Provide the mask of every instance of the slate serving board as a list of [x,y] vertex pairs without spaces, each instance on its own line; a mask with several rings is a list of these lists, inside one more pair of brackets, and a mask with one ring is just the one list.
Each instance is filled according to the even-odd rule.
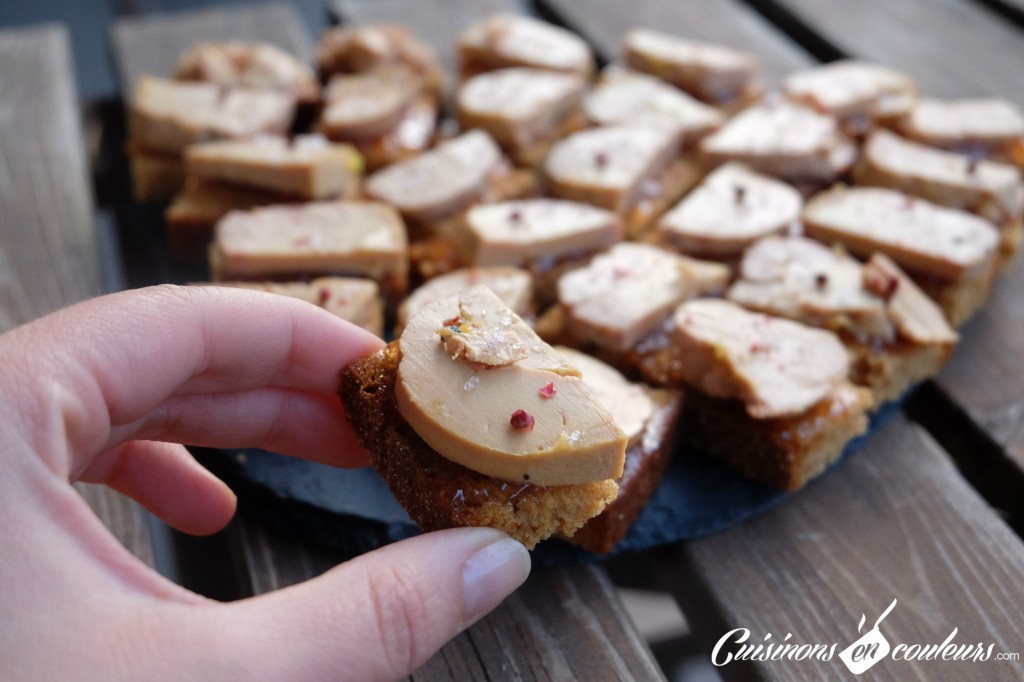
[[[319,543],[353,555],[417,534],[418,530],[395,500],[381,478],[371,469],[340,469],[259,450],[224,451],[197,449],[197,455],[238,493],[245,511],[307,541]],[[626,552],[635,552],[671,542],[693,539],[721,531],[772,508],[791,495],[749,480],[701,454],[680,447],[661,484],[631,530],[610,555],[594,555],[557,539],[543,542],[533,552],[535,565],[565,565],[583,563]],[[891,403],[874,415],[867,433],[851,442],[830,469],[840,465],[899,408],[899,403]]]

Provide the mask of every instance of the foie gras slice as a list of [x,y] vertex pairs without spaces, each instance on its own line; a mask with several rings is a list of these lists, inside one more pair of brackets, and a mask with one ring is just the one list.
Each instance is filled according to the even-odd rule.
[[759,241],[745,252],[740,268],[740,277],[729,289],[726,298],[749,309],[796,320],[811,326],[826,328],[837,332],[845,330],[861,335],[888,341],[894,339],[895,331],[886,313],[885,300],[865,288],[861,264],[843,252],[806,238],[773,236]]
[[378,284],[370,279],[342,277],[320,277],[307,282],[222,282],[217,286],[263,291],[298,299],[317,306],[336,316],[359,326],[378,336],[383,335],[383,305]]
[[572,32],[542,21],[521,15],[497,14],[470,26],[461,33],[457,41],[460,73],[465,77],[480,72],[503,68],[520,66],[574,73],[589,76],[594,70],[594,59],[586,43]]
[[974,148],[982,151],[1024,140],[1024,116],[1018,108],[1008,101],[994,98],[971,98],[948,100],[922,98],[901,120],[898,127],[901,133],[911,139],[932,146],[969,152]]
[[556,261],[561,258],[581,256],[607,247],[621,239],[622,231],[618,217],[609,211],[583,203],[556,199],[537,198],[478,205],[468,211],[465,218],[465,233],[460,242],[467,262],[477,266],[509,265],[523,266],[541,259]]
[[473,77],[463,83],[456,96],[457,117],[461,129],[481,128],[487,131],[501,144],[514,149],[524,149],[553,137],[559,132],[566,117],[578,107],[586,84],[584,76],[574,73],[563,73],[531,68],[507,68],[483,73]]
[[317,127],[329,136],[338,139],[362,139],[381,135],[396,127],[421,92],[421,84],[413,74],[402,68],[385,68],[366,73],[334,75],[325,90],[325,105]]
[[486,287],[477,286],[428,304],[411,318],[399,342],[401,357],[397,373],[396,400],[400,413],[422,439],[442,456],[480,473],[507,481],[526,481],[538,485],[571,485],[617,478],[622,472],[627,436],[595,397],[575,370]]
[[288,131],[294,114],[295,101],[292,96],[277,91],[242,88],[225,89],[213,83],[193,81],[176,81],[144,76],[136,83],[130,104],[129,130],[132,141],[144,149],[178,154],[191,144],[213,139],[250,137],[262,134],[282,134]]
[[803,215],[804,227],[808,236],[826,242],[839,242],[856,255],[867,257],[876,251],[885,253],[908,270],[932,274],[946,280],[956,280],[970,271],[991,261],[999,239],[997,231],[988,221],[967,212],[943,207],[895,190],[869,187],[837,188],[816,195],[806,206]]
[[623,40],[622,53],[623,62],[631,68],[654,75],[706,101],[722,103],[728,103],[741,97],[750,91],[757,68],[756,60],[749,54],[721,46],[686,39],[645,29],[636,29],[627,33]]
[[658,236],[663,242],[684,253],[719,258],[739,255],[749,245],[761,237],[783,231],[799,220],[803,200],[799,192],[789,184],[755,172],[740,163],[728,163],[718,168],[706,177],[699,186],[660,219],[658,226]]
[[775,104],[762,104],[745,109],[727,122],[722,128],[703,139],[700,144],[701,155],[709,164],[716,165],[730,161],[741,161],[758,171],[784,179],[826,182],[833,180],[852,165],[856,157],[856,146],[839,131],[835,118],[789,102],[782,102]]
[[865,263],[863,271],[864,287],[886,300],[887,313],[902,337],[918,344],[955,344],[959,337],[951,326],[939,306],[931,299],[886,255],[877,252]]
[[463,210],[485,193],[492,174],[505,163],[499,147],[486,132],[474,129],[440,144],[432,150],[414,158],[392,164],[370,176],[364,184],[367,196],[394,205],[406,219],[428,221],[442,219]]
[[529,312],[533,294],[533,279],[530,273],[517,267],[501,266],[463,268],[431,279],[411,293],[399,308],[396,326],[396,335],[400,335],[408,319],[430,302],[478,285],[485,285],[502,300],[512,311],[521,316]]
[[661,126],[677,131],[682,145],[689,145],[721,126],[726,116],[719,110],[700,101],[653,76],[612,65],[603,70],[600,82],[585,98],[583,104],[584,112],[590,122],[597,125],[631,124],[645,126]]
[[349,145],[332,143],[320,135],[302,135],[291,140],[282,136],[263,136],[242,140],[225,140],[203,143],[189,147],[185,153],[186,170],[192,176],[254,187],[305,199],[352,198],[357,193],[362,170],[362,157]]
[[873,63],[856,60],[841,60],[790,74],[783,82],[782,91],[787,97],[821,112],[841,118],[865,116],[871,119],[893,117],[905,113],[916,101],[916,86],[910,77],[893,69]]
[[743,401],[748,414],[757,420],[799,415],[815,405],[845,381],[848,371],[848,359],[844,347],[832,332],[808,327],[797,322],[748,311],[732,302],[716,299],[699,299],[683,303],[675,311],[673,338],[681,359],[680,371],[685,383],[710,396]]
[[747,250],[740,267],[740,277],[729,289],[727,298],[749,309],[792,319],[814,326],[838,332],[845,331],[862,340],[893,341],[897,335],[917,343],[954,343],[957,337],[941,310],[896,264],[882,254],[874,254],[867,264],[862,264],[839,250],[806,238],[773,236],[760,241]]
[[596,256],[587,266],[566,273],[557,281],[558,300],[565,310],[567,323],[575,336],[606,348],[623,351],[632,348],[665,320],[679,303],[693,297],[723,292],[730,276],[727,266],[687,258],[651,245],[626,242],[614,245],[608,252]]
[[211,268],[216,280],[236,278],[247,279],[304,273],[316,274],[331,273],[364,276],[380,282],[387,293],[389,279],[405,279],[407,271],[407,242],[403,223],[393,208],[380,203],[356,201],[332,201],[283,206],[274,206],[230,213],[217,224],[211,252]]
[[433,48],[420,40],[406,27],[388,24],[367,24],[356,26],[341,26],[324,31],[317,48],[317,63],[322,77],[329,80],[333,75],[367,73],[395,67],[408,69],[420,79],[424,88],[431,92],[432,96],[439,97],[441,93],[443,77],[441,65]]
[[615,369],[603,362],[578,350],[563,346],[554,346],[555,350],[580,371],[581,377],[597,400],[605,407],[625,434],[631,448],[642,438],[647,424],[657,408],[646,388],[642,384],[631,382]]
[[225,87],[246,87],[281,91],[291,95],[301,102],[313,102],[319,97],[320,89],[317,79],[310,66],[277,46],[269,43],[229,41],[200,43],[194,46],[181,56],[175,72],[176,79],[205,81]]
[[1011,220],[1019,220],[1024,210],[1024,184],[1020,170],[1012,165],[985,160],[973,159],[967,156],[926,146],[906,139],[884,130],[878,130],[867,139],[855,176],[859,183],[892,188],[916,195],[941,205],[976,212],[1003,228]]
[[589,203],[624,215],[639,199],[644,181],[652,178],[665,169],[678,153],[677,137],[673,131],[647,127],[629,126],[606,126],[579,131],[563,139],[554,145],[545,163],[545,173],[550,185],[550,192],[560,198]]

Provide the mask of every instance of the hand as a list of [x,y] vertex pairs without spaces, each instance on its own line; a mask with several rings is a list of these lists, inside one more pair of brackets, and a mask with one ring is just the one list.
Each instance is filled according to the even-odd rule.
[[188,533],[207,534],[223,528],[235,511],[235,498],[227,487],[195,462],[181,443],[231,448],[258,447],[340,466],[364,466],[369,460],[346,421],[335,393],[342,366],[379,348],[379,339],[306,303],[239,289],[161,287],[103,297],[63,310],[0,336],[0,494],[4,510],[0,527],[0,664],[4,679],[233,679],[250,680],[391,679],[415,670],[451,637],[492,609],[528,576],[530,560],[522,545],[491,529],[460,529],[424,535],[360,557],[300,585],[230,604],[215,603],[169,582],[138,561],[115,540],[69,483],[76,481],[104,483],[136,499],[170,525]]

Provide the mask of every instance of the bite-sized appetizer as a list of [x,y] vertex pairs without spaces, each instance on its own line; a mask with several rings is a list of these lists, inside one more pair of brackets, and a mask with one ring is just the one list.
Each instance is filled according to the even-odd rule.
[[792,100],[839,119],[846,133],[857,136],[865,134],[873,124],[890,122],[906,113],[917,101],[917,89],[912,79],[905,74],[877,64],[855,60],[842,60],[790,74],[783,82],[781,91]]
[[242,87],[277,91],[291,95],[300,103],[307,104],[319,100],[320,87],[315,75],[309,65],[273,44],[254,42],[228,41],[199,43],[184,53],[179,60],[174,77],[183,80],[205,81],[224,87]]
[[583,203],[547,198],[534,198],[474,206],[466,213],[451,241],[459,263],[474,267],[511,266],[526,269],[534,279],[534,293],[539,303],[545,305],[553,299],[555,282],[562,273],[586,263],[588,258],[622,239],[621,221],[614,213]]
[[266,191],[239,185],[190,178],[186,180],[180,192],[176,194],[164,213],[165,228],[169,254],[176,263],[203,263],[206,259],[215,224],[231,211],[248,209],[275,204],[293,203],[295,199]]
[[871,391],[850,384],[847,352],[834,333],[781,318],[750,312],[731,302],[718,299],[702,299],[685,302],[675,310],[670,341],[651,364],[656,378],[685,388],[685,403],[680,422],[680,438],[696,451],[716,457],[752,479],[785,490],[796,490],[820,473],[841,454],[847,443],[867,429],[866,411],[871,407]]
[[983,306],[988,297],[995,272],[999,235],[990,222],[970,213],[944,207],[899,191],[879,188],[848,188],[838,187],[818,195],[808,202],[802,215],[807,236],[826,243],[839,243],[855,255],[866,258],[877,252],[887,255],[908,272],[915,280],[941,307],[952,324],[960,325]]
[[462,244],[467,262],[475,266],[509,265],[528,266],[543,258],[554,261],[575,256],[590,255],[611,245],[621,239],[620,223],[613,213],[587,204],[557,199],[535,198],[476,206],[467,213]]
[[424,93],[420,79],[404,67],[383,67],[373,71],[356,74],[341,74],[333,76],[325,90],[324,107],[314,127],[330,139],[349,143],[356,147],[364,157],[368,171],[372,171],[394,162],[414,156],[429,148],[435,137],[438,112],[438,100],[434,96]]
[[712,105],[734,108],[749,102],[761,95],[762,88],[756,79],[757,63],[752,55],[722,46],[694,41],[646,29],[634,29],[624,36],[622,48],[622,61],[630,68],[653,75]]
[[345,368],[340,393],[348,418],[371,455],[373,464],[412,519],[425,531],[457,526],[488,526],[501,529],[530,548],[551,535],[571,536],[589,519],[600,513],[617,496],[628,436],[580,378],[580,373],[544,342],[508,307],[483,285],[432,302],[411,317],[399,341]]
[[443,84],[443,71],[434,49],[420,40],[406,27],[387,24],[370,24],[358,26],[343,26],[327,30],[322,36],[317,49],[317,61],[321,76],[327,82],[335,75],[358,74],[399,67],[410,71],[415,74],[425,91],[436,99],[440,100]]
[[568,540],[574,544],[596,553],[608,553],[624,538],[657,487],[672,457],[675,443],[675,426],[683,400],[679,392],[653,388],[629,381],[614,368],[590,356],[571,348],[556,346],[555,350],[571,365],[577,368],[594,397],[607,409],[628,439],[622,476],[618,479],[619,495],[599,515],[591,519]]
[[893,127],[906,137],[927,145],[1024,167],[1024,115],[1016,106],[1005,100],[993,98],[979,98],[944,100],[925,98],[917,102]]
[[350,145],[329,143],[322,135],[302,135],[291,139],[281,136],[262,136],[244,140],[228,140],[208,142],[188,147],[184,156],[187,172],[190,176],[251,187],[303,199],[352,198],[358,193],[362,170],[362,158]]
[[506,305],[519,316],[525,318],[531,317],[533,309],[533,276],[524,269],[505,266],[463,268],[435,277],[413,291],[399,308],[395,328],[395,335],[400,336],[409,318],[431,302],[459,292],[477,285],[484,285],[494,293]]
[[586,43],[576,35],[564,29],[536,19],[520,15],[498,14],[467,27],[459,36],[457,44],[460,78],[465,79],[483,72],[510,67],[527,67],[573,73],[588,77],[593,74],[595,67],[594,57]]
[[697,181],[698,171],[693,164],[679,158],[678,139],[674,131],[662,128],[620,125],[591,128],[574,133],[555,144],[544,165],[544,170],[549,192],[555,197],[588,203],[610,210],[623,218],[626,235],[633,238],[642,235],[662,213]]
[[213,139],[230,139],[251,137],[263,134],[282,134],[288,131],[294,114],[294,98],[277,91],[246,88],[225,89],[213,83],[169,80],[145,76],[139,79],[133,92],[129,108],[129,135],[132,142],[144,150],[174,154],[180,153],[189,145]]
[[220,282],[216,286],[248,289],[272,293],[302,300],[317,306],[338,317],[363,328],[378,336],[383,336],[384,308],[377,283],[369,279],[341,277],[320,277],[307,282]]
[[765,236],[781,232],[798,223],[803,203],[800,193],[791,185],[753,171],[740,163],[726,163],[712,172],[678,204],[664,215],[658,223],[656,237],[658,241],[682,253],[698,257],[725,260],[736,258],[752,243]]
[[663,127],[676,131],[682,148],[692,147],[704,136],[720,127],[726,116],[719,110],[706,104],[652,76],[613,65],[609,65],[602,72],[600,82],[584,99],[583,108],[588,122],[594,125],[632,124],[640,126],[654,126]]
[[168,80],[145,76],[137,82],[129,104],[128,149],[134,183],[133,190],[136,200],[149,201],[168,199],[180,188],[185,176],[181,154],[188,145],[214,139],[240,139],[265,134],[283,134],[290,128],[296,103],[292,96],[279,91],[244,88],[225,89],[213,83]]
[[731,161],[743,162],[755,170],[793,182],[804,183],[817,187],[833,182],[856,161],[857,148],[839,129],[835,118],[789,102],[753,106],[739,113],[716,132],[704,138],[699,146],[702,158],[710,167]]
[[468,79],[460,86],[456,98],[456,114],[459,125],[463,130],[477,128],[487,131],[498,143],[514,163],[521,166],[533,167],[539,165],[555,141],[574,129],[582,126],[579,113],[579,107],[586,83],[583,76],[573,73],[563,73],[531,68],[508,68],[482,73]]
[[441,224],[454,218],[476,203],[502,200],[524,195],[533,189],[534,182],[531,175],[513,168],[491,136],[480,130],[472,130],[442,143],[422,155],[393,164],[373,174],[366,180],[364,188],[367,196],[391,204],[397,208],[415,236],[433,234],[443,230]]
[[915,384],[937,374],[953,350],[957,337],[940,308],[887,256],[876,252],[864,265],[843,251],[806,238],[773,236],[762,240],[746,251],[741,264],[739,278],[730,288],[726,297],[748,309],[790,319],[836,332],[850,355],[850,380],[871,389],[876,407],[899,397]]
[[364,277],[376,281],[393,310],[407,290],[407,241],[401,219],[393,207],[373,202],[351,201],[329,201],[231,212],[216,225],[214,241],[210,249],[211,274],[214,280],[277,281],[303,280],[318,276],[335,275]]
[[557,283],[557,302],[537,323],[538,334],[549,341],[582,349],[606,361],[630,375],[636,374],[646,348],[658,345],[658,338],[664,334],[666,322],[677,305],[688,299],[723,292],[729,280],[729,269],[720,264],[694,260],[648,244],[624,242],[593,258],[587,266],[573,270],[561,276]]
[[1006,264],[1011,261],[1020,243],[1024,210],[1024,182],[1020,169],[1007,164],[979,159],[937,149],[908,140],[881,129],[869,137],[854,173],[857,183],[896,189],[944,206],[973,212],[989,220],[1000,231],[1000,260]]

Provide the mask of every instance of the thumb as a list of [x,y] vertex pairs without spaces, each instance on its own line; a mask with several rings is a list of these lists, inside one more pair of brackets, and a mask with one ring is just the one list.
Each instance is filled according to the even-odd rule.
[[238,660],[240,679],[311,680],[333,679],[386,680],[401,678],[420,666],[448,641],[491,610],[526,580],[530,571],[530,555],[522,545],[501,532],[487,528],[460,528],[428,534],[397,543],[347,562],[305,583],[216,609],[229,621],[220,623],[217,631],[232,641],[219,643],[220,652]]

